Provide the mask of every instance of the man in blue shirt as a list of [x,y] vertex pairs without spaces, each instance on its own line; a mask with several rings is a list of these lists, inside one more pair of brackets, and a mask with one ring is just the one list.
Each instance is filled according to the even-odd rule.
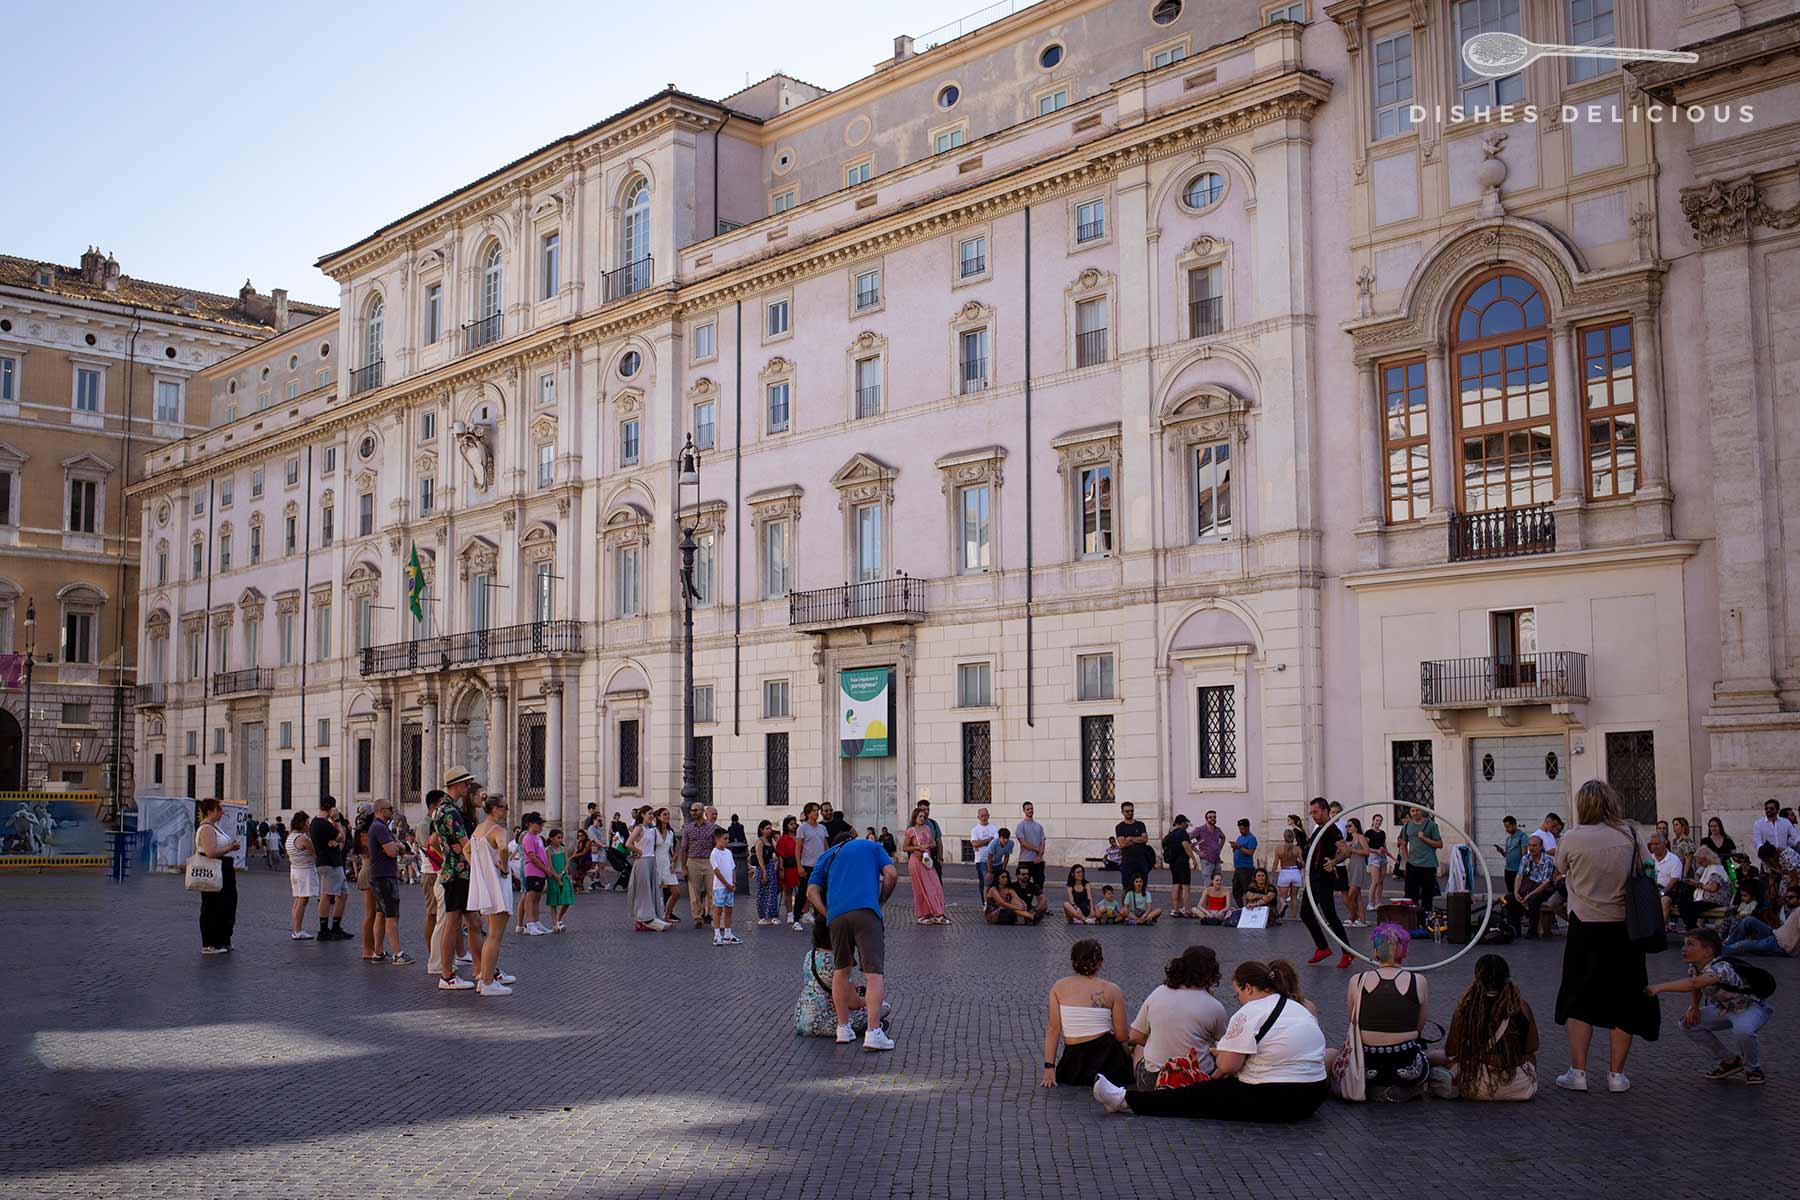
[[[834,967],[831,990],[837,1025],[837,1044],[849,1044],[856,1038],[849,1020],[851,987],[848,974],[853,963],[860,964],[865,975],[865,1010],[874,1015],[881,1013],[884,985],[884,928],[880,909],[897,884],[898,876],[894,863],[880,843],[844,832],[815,864],[807,884],[807,905],[828,921]],[[876,1019],[870,1022],[862,1044],[867,1051],[891,1051],[895,1044]]]
[[1245,890],[1255,874],[1255,852],[1258,843],[1254,834],[1250,832],[1250,821],[1240,818],[1237,822],[1237,837],[1232,841],[1233,857],[1233,877],[1232,886],[1234,906],[1241,907]]
[[1513,895],[1521,862],[1527,846],[1527,835],[1519,827],[1515,817],[1508,815],[1502,820],[1506,836],[1504,844],[1494,846],[1504,857],[1504,868],[1507,896]]

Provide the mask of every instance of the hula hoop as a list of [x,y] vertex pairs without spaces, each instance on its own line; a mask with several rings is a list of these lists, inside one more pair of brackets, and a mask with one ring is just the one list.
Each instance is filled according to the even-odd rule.
[[[1494,895],[1491,872],[1483,855],[1473,849],[1474,844],[1459,826],[1425,805],[1411,804],[1442,824],[1447,825],[1471,847],[1471,855],[1480,867],[1486,888],[1487,904],[1481,924],[1468,943],[1454,954],[1443,960],[1418,966],[1408,965],[1408,970],[1425,971],[1446,967],[1480,944],[1493,915]],[[1320,840],[1315,836],[1309,840],[1309,848],[1303,864],[1304,897],[1311,910],[1320,929],[1345,952],[1378,969],[1382,964],[1351,946],[1333,930],[1324,917],[1312,885],[1311,868]],[[1342,811],[1340,819],[1364,810],[1390,808],[1389,802],[1370,802]]]

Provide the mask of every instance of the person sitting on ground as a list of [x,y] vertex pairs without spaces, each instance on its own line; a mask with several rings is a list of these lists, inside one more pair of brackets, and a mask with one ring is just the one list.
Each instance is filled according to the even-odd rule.
[[1201,893],[1196,908],[1203,924],[1216,926],[1231,924],[1235,920],[1238,910],[1231,906],[1231,890],[1224,882],[1222,872],[1214,872],[1211,877],[1210,883]]
[[[1119,986],[1098,976],[1104,961],[1102,945],[1092,938],[1076,941],[1069,954],[1073,973],[1057,980],[1048,992],[1048,1021],[1040,1086],[1090,1086],[1102,1078],[1121,1085],[1132,1080],[1132,1063],[1125,1047],[1127,1034],[1124,996]],[[1063,1050],[1059,1059],[1057,1052],[1059,1041]]]
[[1194,944],[1166,964],[1164,983],[1148,995],[1132,1022],[1130,1036],[1134,1049],[1134,1086],[1141,1091],[1155,1089],[1166,1064],[1183,1080],[1179,1086],[1211,1077],[1215,1066],[1211,1048],[1225,1032],[1228,1014],[1209,990],[1221,979],[1216,953],[1209,947]]
[[1784,956],[1793,957],[1800,956],[1800,887],[1790,887],[1785,898],[1784,919],[1778,927],[1773,927],[1753,916],[1741,917],[1734,925],[1731,941],[1725,944],[1725,953],[1732,955],[1743,954]]
[[1335,1093],[1346,1099],[1361,1097],[1371,1102],[1406,1102],[1424,1097],[1430,1066],[1422,1034],[1426,1018],[1428,995],[1426,978],[1403,967],[1411,939],[1409,932],[1395,923],[1382,923],[1371,932],[1371,943],[1378,965],[1351,978],[1346,999],[1350,1018],[1344,1049],[1327,1055]]
[[1258,867],[1244,893],[1243,910],[1266,909],[1269,913],[1268,924],[1272,926],[1278,924],[1278,888],[1270,881],[1268,870]]
[[1694,877],[1674,881],[1669,890],[1684,927],[1691,930],[1699,927],[1701,915],[1715,908],[1724,908],[1729,901],[1731,889],[1729,876],[1710,847],[1702,845],[1694,853]]
[[1301,1004],[1313,1017],[1316,1021],[1323,1021],[1317,1005],[1304,995],[1300,975],[1292,963],[1287,960],[1274,960],[1269,963],[1269,967],[1279,980],[1281,992],[1292,1001]]
[[1093,904],[1083,865],[1075,864],[1070,869],[1067,881],[1067,898],[1062,910],[1069,924],[1096,924]]
[[[831,945],[829,925],[824,921],[815,921],[811,927],[811,945],[803,962],[802,976],[803,986],[794,1011],[795,1031],[798,1036],[832,1038],[837,1034],[837,1023],[831,995],[831,979],[835,966]],[[849,1000],[851,1027],[859,1037],[867,1032],[866,1000],[861,987],[853,987]],[[884,1000],[884,1018],[888,1006]]]
[[1093,923],[1104,924],[1118,923],[1123,919],[1113,885],[1103,885],[1100,899],[1096,907]]
[[1162,910],[1154,906],[1145,878],[1142,874],[1133,876],[1129,889],[1123,897],[1123,923],[1130,925],[1152,925],[1162,914]]
[[1038,886],[1034,873],[1028,869],[1029,864],[1021,864],[1020,872],[1013,881],[1014,889],[1020,900],[1033,915],[1034,920],[1040,920],[1047,912],[1049,903]]
[[1122,853],[1117,844],[1116,836],[1109,836],[1107,840],[1107,848],[1103,855],[1103,869],[1114,871],[1120,870],[1122,858]]
[[1539,1046],[1539,1033],[1533,1012],[1511,978],[1508,960],[1496,954],[1486,954],[1476,961],[1473,980],[1455,1007],[1443,1050],[1430,1052],[1432,1066],[1446,1069],[1434,1074],[1432,1094],[1438,1098],[1486,1101],[1521,1101],[1533,1099],[1537,1089],[1536,1056]]
[[1037,913],[1030,908],[1014,888],[1008,871],[1001,869],[993,874],[992,882],[987,890],[984,917],[987,923],[1004,925],[1033,924],[1037,919]]
[[1313,1115],[1329,1094],[1324,1061],[1325,1041],[1316,1018],[1282,991],[1283,976],[1272,963],[1250,961],[1239,964],[1233,974],[1233,986],[1241,1006],[1214,1047],[1215,1066],[1211,1079],[1182,1088],[1127,1089],[1096,1078],[1093,1093],[1106,1112],[1289,1124]]
[[[1697,929],[1685,934],[1681,952],[1690,977],[1649,985],[1645,991],[1653,997],[1666,993],[1688,993],[1691,1001],[1680,1022],[1688,1035],[1717,1057],[1716,1065],[1705,1073],[1708,1079],[1724,1080],[1741,1071],[1747,1084],[1760,1085],[1766,1081],[1760,1060],[1759,1029],[1772,1017],[1773,1009],[1753,985],[1757,977],[1772,987],[1764,972],[1723,955],[1720,936],[1712,929]],[[1735,1052],[1719,1037],[1717,1031],[1730,1028],[1738,1045]]]

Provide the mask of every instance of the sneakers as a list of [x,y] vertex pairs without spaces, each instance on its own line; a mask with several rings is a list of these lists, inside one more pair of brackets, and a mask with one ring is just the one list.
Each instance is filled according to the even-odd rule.
[[648,923],[649,929],[654,932],[661,932],[669,928],[670,923],[659,919]]
[[294,931],[290,933],[290,940],[316,940],[316,935],[305,931]]
[[1321,948],[1316,950],[1308,960],[1308,965],[1315,965],[1321,962],[1329,956],[1330,952],[1327,948]]
[[201,955],[215,955],[228,952],[225,948],[219,947],[202,947],[200,951]]
[[853,1029],[849,1024],[838,1026],[835,1039],[836,1044],[840,1045],[853,1043],[856,1039]]
[[496,982],[477,985],[478,996],[503,996],[512,994],[512,989],[503,983],[499,982],[496,975]]
[[455,955],[453,961],[455,965],[472,965],[473,961],[472,955],[466,953]]
[[1346,952],[1341,955],[1337,965],[1338,970],[1348,968],[1354,959],[1350,953]]
[[713,944],[716,946],[721,946],[725,944],[725,940],[721,931],[715,931],[713,938]]
[[800,921],[796,920],[792,922],[792,929],[795,931],[804,931],[804,928]]
[[478,986],[473,982],[457,976],[446,978],[439,977],[438,989],[448,991],[469,990]]
[[1719,1062],[1714,1068],[1704,1072],[1704,1077],[1711,1080],[1722,1080],[1744,1071],[1744,1065],[1741,1057]]
[[1747,1068],[1744,1072],[1744,1082],[1749,1085],[1761,1085],[1765,1083],[1765,1075],[1761,1068]]
[[1586,1070],[1572,1067],[1556,1077],[1555,1082],[1558,1087],[1568,1090],[1580,1092],[1585,1092],[1589,1089]]
[[389,964],[398,966],[415,965],[415,960],[406,952],[403,951],[398,954],[390,957],[388,960]]
[[724,936],[723,940],[723,944],[730,945],[739,945],[744,944],[734,933],[727,931]]
[[1102,1075],[1097,1075],[1092,1091],[1093,1096],[1100,1104],[1105,1112],[1113,1115],[1126,1111],[1126,1089],[1114,1085]]
[[1607,1087],[1609,1092],[1620,1093],[1630,1090],[1631,1085],[1629,1079],[1625,1074],[1616,1072],[1608,1072]]
[[551,928],[551,932],[558,934],[566,932],[566,927],[565,923],[559,921]]
[[510,974],[503,969],[496,965],[494,974],[496,982],[505,985],[510,985],[517,982],[516,977]]
[[522,931],[526,936],[541,936],[547,934],[549,931],[537,923],[533,923],[524,927]]
[[895,1048],[895,1044],[891,1037],[881,1028],[877,1027],[868,1029],[863,1040],[863,1049],[871,1052],[890,1051]]

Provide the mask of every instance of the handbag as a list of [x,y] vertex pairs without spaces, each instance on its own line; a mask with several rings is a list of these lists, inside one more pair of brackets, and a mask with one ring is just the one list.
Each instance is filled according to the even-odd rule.
[[197,839],[195,851],[187,860],[184,873],[184,886],[187,891],[216,892],[222,890],[224,870],[222,860],[210,857],[200,852]]
[[1333,1061],[1329,1078],[1330,1094],[1347,1101],[1360,1102],[1366,1099],[1365,1085],[1367,1076],[1359,1030],[1360,1002],[1363,990],[1360,985],[1354,988],[1349,1005],[1348,1027],[1343,1048]]
[[1643,872],[1643,858],[1635,825],[1629,824],[1632,852],[1625,887],[1625,920],[1628,938],[1634,947],[1646,953],[1657,953],[1667,948],[1666,928],[1663,915],[1660,890],[1653,879]]
[[1185,1087],[1209,1081],[1211,1075],[1201,1067],[1205,1052],[1198,1047],[1190,1047],[1187,1051],[1168,1060],[1160,1067],[1154,1085],[1156,1089]]

